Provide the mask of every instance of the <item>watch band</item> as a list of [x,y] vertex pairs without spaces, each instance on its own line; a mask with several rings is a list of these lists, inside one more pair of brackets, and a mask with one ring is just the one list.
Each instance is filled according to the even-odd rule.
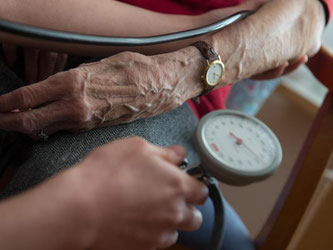
[[[193,43],[189,46],[193,46],[197,48],[203,56],[208,62],[212,62],[216,60],[220,60],[220,58],[219,56],[207,42],[202,41],[198,41]],[[200,95],[192,99],[197,103],[200,103],[200,97],[205,95],[209,93],[210,91],[214,89],[215,86],[210,86],[207,84],[206,83],[204,89]]]
[[211,48],[207,42],[202,41],[198,41],[193,43],[190,45],[194,46],[200,51],[204,58],[210,62],[214,61],[219,59],[219,55]]

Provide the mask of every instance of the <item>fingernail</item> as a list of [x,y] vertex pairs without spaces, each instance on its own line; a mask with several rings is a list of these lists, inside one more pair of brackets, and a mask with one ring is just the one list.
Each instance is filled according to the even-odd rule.
[[183,147],[176,145],[174,145],[170,147],[179,157],[184,158],[185,154],[185,149]]
[[209,190],[207,186],[205,185],[203,188],[203,192],[205,195],[206,196],[210,195],[209,194]]
[[203,219],[202,213],[197,209],[193,209],[193,218],[194,224],[198,226],[202,223]]
[[304,61],[304,63],[307,63],[308,61],[308,56],[305,56]]

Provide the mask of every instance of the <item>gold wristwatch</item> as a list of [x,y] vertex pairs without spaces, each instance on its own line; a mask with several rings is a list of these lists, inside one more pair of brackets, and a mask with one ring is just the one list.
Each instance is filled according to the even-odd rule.
[[206,67],[203,75],[202,76],[205,86],[203,91],[199,96],[205,95],[213,89],[219,84],[222,79],[225,68],[225,67],[220,57],[209,45],[209,44],[203,41],[198,41],[190,45],[192,45],[196,47],[207,61],[207,67]]

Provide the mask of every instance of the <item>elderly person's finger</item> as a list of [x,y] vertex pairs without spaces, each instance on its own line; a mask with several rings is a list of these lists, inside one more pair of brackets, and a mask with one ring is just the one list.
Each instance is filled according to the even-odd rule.
[[291,63],[290,64],[284,71],[283,74],[284,75],[288,74],[294,71],[302,65],[306,63],[307,63],[308,59],[308,56],[307,55],[303,55],[301,58]]
[[26,82],[30,84],[36,82],[38,78],[38,73],[39,59],[39,55],[40,51],[39,49],[25,48],[24,49],[24,65],[25,78]]
[[38,70],[38,76],[37,80],[39,81],[43,81],[44,80],[50,76],[54,74],[54,72],[58,57],[58,53],[54,52],[44,51],[40,51],[39,55]]
[[277,78],[281,76],[284,72],[287,67],[288,67],[289,63],[288,62],[274,69],[258,74],[255,75],[251,77],[251,79],[258,80],[265,80]]
[[67,54],[61,54],[54,52],[45,51],[41,51],[39,55],[39,60],[38,77],[38,81],[42,81],[55,74],[59,72],[64,70],[65,67],[67,62],[68,56]]
[[303,64],[305,64],[308,60],[308,59],[307,55],[304,55],[298,59],[288,62],[274,69],[255,75],[251,77],[251,79],[258,80],[265,80],[277,78],[284,75],[291,73]]
[[33,134],[45,128],[50,127],[55,123],[62,121],[67,121],[72,115],[69,110],[65,109],[64,106],[60,105],[57,103],[52,103],[45,106],[35,109],[19,112],[0,114],[0,129],[12,131],[12,130],[27,134]]
[[45,135],[49,136],[54,134],[60,131],[72,131],[76,126],[77,125],[73,122],[72,122],[60,121],[62,122],[57,122],[53,123],[49,126],[41,129],[39,131],[35,131],[31,134],[29,134],[30,137],[35,140],[39,140],[41,139],[40,136],[41,130]]
[[0,113],[9,112],[16,109],[21,110],[27,110],[55,100],[62,94],[62,90],[59,85],[53,84],[48,84],[45,82],[40,82],[35,84],[34,84],[20,88],[12,92],[0,96]]
[[15,65],[17,58],[17,47],[14,45],[6,44],[2,44],[3,51],[6,61],[7,64],[11,67]]
[[64,70],[66,66],[68,58],[68,55],[63,53],[59,53],[57,57],[57,60],[56,65],[55,65],[53,74],[55,74]]

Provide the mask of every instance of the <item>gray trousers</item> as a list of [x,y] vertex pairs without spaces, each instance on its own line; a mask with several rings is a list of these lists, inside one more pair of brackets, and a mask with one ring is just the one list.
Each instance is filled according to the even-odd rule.
[[[139,120],[131,123],[116,126],[99,128],[83,133],[69,133],[63,132],[53,135],[45,142],[40,142],[31,140],[24,136],[11,134],[15,139],[6,143],[15,143],[21,145],[11,145],[15,149],[8,152],[2,152],[1,158],[9,159],[7,154],[11,154],[10,159],[20,159],[22,160],[14,165],[18,168],[17,173],[5,190],[0,194],[0,198],[6,197],[31,187],[39,183],[60,171],[80,161],[92,150],[102,145],[120,138],[131,136],[140,136],[155,144],[164,146],[174,144],[179,144],[184,146],[187,151],[187,156],[190,161],[196,160],[196,156],[191,142],[191,138],[194,131],[197,120],[190,109],[188,105],[184,105],[172,111],[151,118]],[[23,85],[22,81],[4,65],[0,61],[0,94],[8,92],[18,87]],[[8,137],[8,133],[2,131],[1,134]],[[4,149],[8,145],[2,145]],[[12,164],[11,160],[8,164]]]

